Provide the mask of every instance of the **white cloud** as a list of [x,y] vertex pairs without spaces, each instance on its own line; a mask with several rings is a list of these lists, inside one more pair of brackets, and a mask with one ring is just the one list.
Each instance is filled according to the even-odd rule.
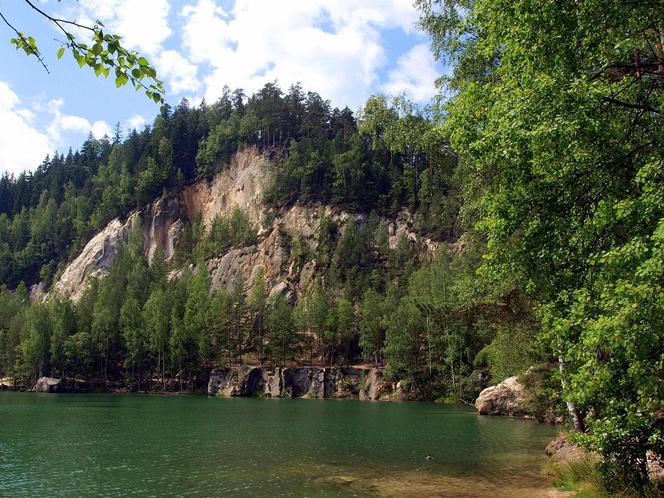
[[24,170],[36,168],[48,153],[52,151],[47,135],[40,132],[31,126],[28,116],[32,114],[29,110],[19,107],[20,99],[6,83],[0,81],[0,172],[6,171],[17,174]]
[[173,50],[167,50],[159,54],[156,65],[159,67],[159,75],[167,81],[170,87],[169,90],[175,93],[180,93],[184,91],[197,91],[200,87],[200,81],[197,77],[197,66],[191,63],[177,52]]
[[[112,136],[112,130],[108,123],[102,120],[98,120],[92,123],[82,116],[63,114],[61,110],[64,105],[64,99],[51,99],[45,107],[34,103],[31,109],[26,108],[17,94],[4,82],[0,81],[0,172],[6,171],[17,174],[25,170],[34,170],[48,154],[52,154],[56,149],[66,147],[72,135],[84,138],[90,131],[96,139],[107,135]],[[44,130],[33,124],[40,121],[48,123]]]
[[384,92],[394,95],[405,91],[410,96],[417,102],[424,103],[430,100],[436,93],[435,80],[439,75],[431,52],[426,44],[415,45],[408,53],[398,58],[396,67],[389,72],[387,81],[383,84],[381,88]]
[[[118,34],[123,37],[122,44],[128,47],[149,54],[155,54],[160,50],[163,43],[172,33],[168,23],[168,14],[170,9],[169,0],[80,0],[77,4],[70,6],[66,12],[69,17],[76,19],[84,25],[92,25],[96,19],[103,20],[105,27],[112,32]],[[83,34],[87,34],[84,30]]]
[[283,89],[299,80],[306,89],[314,89],[337,104],[360,105],[376,84],[379,70],[386,62],[380,31],[387,28],[399,28],[407,32],[413,32],[417,14],[410,0],[368,0],[361,2],[350,0],[316,0],[281,2],[270,0],[237,0],[227,12],[211,0],[198,0],[182,8],[179,14],[186,20],[182,35],[184,51],[192,62],[210,65],[211,71],[203,80],[206,100],[215,100],[220,94],[224,84],[242,88],[248,93],[254,92],[267,81],[278,80]]
[[102,120],[97,120],[92,124],[90,128],[89,128],[93,135],[96,139],[100,139],[105,136],[110,138],[113,134],[113,131],[108,123]]
[[127,120],[127,126],[129,130],[134,129],[139,129],[143,127],[143,125],[145,125],[147,121],[145,117],[141,115],[136,114],[131,117]]
[[62,131],[70,131],[82,133],[88,133],[91,129],[90,122],[86,119],[79,116],[69,115],[60,115],[57,121],[53,121],[52,136],[57,139]]
[[197,67],[175,50],[164,50],[164,42],[173,34],[168,22],[170,5],[168,0],[82,0],[70,10],[72,16],[79,19],[84,19],[88,25],[94,24],[94,19],[101,19],[109,30],[122,36],[122,42],[125,47],[137,50],[142,54],[147,56],[156,69],[160,77],[167,85],[167,91],[177,94],[188,90],[196,91],[200,86],[200,81],[197,77]]
[[47,110],[52,116],[51,121],[47,128],[47,135],[53,149],[63,145],[63,133],[72,132],[84,136],[91,132],[95,138],[100,139],[105,135],[112,136],[112,130],[109,124],[102,120],[98,120],[92,123],[87,119],[80,116],[63,114],[61,110],[64,105],[64,100],[60,98],[58,99],[53,99],[48,103]]

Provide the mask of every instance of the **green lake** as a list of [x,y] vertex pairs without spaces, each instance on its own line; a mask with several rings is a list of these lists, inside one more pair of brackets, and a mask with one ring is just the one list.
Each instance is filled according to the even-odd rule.
[[556,432],[553,427],[516,419],[480,416],[467,407],[419,403],[244,398],[170,397],[140,395],[46,394],[0,392],[0,496],[284,496],[336,497],[355,496],[493,496],[546,496],[551,484],[542,471],[544,447]]

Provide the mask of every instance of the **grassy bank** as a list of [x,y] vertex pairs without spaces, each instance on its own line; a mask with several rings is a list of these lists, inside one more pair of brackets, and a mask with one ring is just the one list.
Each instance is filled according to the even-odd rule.
[[604,498],[608,497],[631,498],[655,498],[664,496],[662,487],[652,483],[644,490],[635,490],[627,485],[613,482],[610,489],[600,471],[599,460],[591,455],[586,455],[572,461],[556,461],[553,457],[546,466],[547,473],[555,476],[554,485],[562,491],[569,492],[571,497],[580,498]]

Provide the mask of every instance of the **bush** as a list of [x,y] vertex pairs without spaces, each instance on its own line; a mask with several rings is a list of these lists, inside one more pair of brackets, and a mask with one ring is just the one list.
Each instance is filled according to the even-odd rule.
[[539,359],[535,347],[535,343],[532,330],[522,325],[516,325],[509,329],[504,326],[499,326],[493,341],[476,355],[474,362],[476,368],[489,367],[492,382],[497,383],[509,377],[523,373],[534,363]]

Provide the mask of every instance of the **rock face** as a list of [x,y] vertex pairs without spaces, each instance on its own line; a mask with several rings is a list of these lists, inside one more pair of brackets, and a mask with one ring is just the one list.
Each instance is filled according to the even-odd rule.
[[183,200],[186,210],[186,216],[190,219],[199,214],[205,226],[209,227],[216,216],[229,216],[237,206],[247,214],[253,223],[260,224],[264,212],[262,200],[264,190],[269,181],[269,163],[265,157],[251,147],[237,153],[226,168],[209,182],[201,181],[185,188],[183,192]]
[[45,377],[40,377],[37,381],[31,390],[33,392],[62,392],[62,380],[57,378]]
[[483,390],[475,402],[475,407],[481,415],[502,415],[521,416],[526,415],[525,403],[526,399],[526,391],[524,386],[518,382],[517,377],[511,377],[496,385],[489,387]]
[[230,367],[212,370],[208,386],[208,394],[228,396],[257,396],[303,398],[337,398],[371,400],[384,400],[391,399],[393,394],[392,384],[384,381],[381,370],[376,368],[338,367],[313,367],[271,368],[245,366],[241,367]]
[[162,198],[148,205],[140,214],[142,219],[144,232],[144,250],[150,262],[157,251],[162,251],[165,259],[168,260],[174,256],[176,245],[181,236],[184,229],[184,223],[182,219],[184,208],[178,200],[171,198]]
[[87,283],[91,277],[104,275],[117,256],[119,240],[127,241],[128,223],[123,223],[117,218],[109,223],[106,227],[89,241],[81,253],[73,262],[68,265],[54,287],[55,292],[71,297],[75,302],[82,296],[87,287]]
[[[245,213],[258,233],[256,245],[232,248],[213,256],[206,262],[212,281],[212,292],[223,287],[230,291],[239,277],[243,277],[248,293],[259,270],[263,273],[268,288],[283,295],[290,301],[296,301],[315,281],[316,263],[313,259],[300,265],[291,260],[290,247],[296,238],[315,253],[317,244],[317,235],[324,217],[333,220],[342,233],[351,217],[360,227],[368,221],[366,214],[351,214],[328,205],[295,205],[279,210],[272,210],[263,204],[263,195],[270,182],[271,163],[254,149],[249,148],[237,153],[228,166],[210,180],[201,180],[184,188],[180,198],[162,197],[132,213],[125,222],[115,219],[91,239],[77,258],[68,265],[54,286],[54,292],[70,297],[75,301],[82,297],[91,276],[103,277],[117,257],[119,242],[127,240],[131,227],[140,220],[143,228],[145,254],[150,262],[157,251],[162,251],[166,260],[173,257],[177,242],[182,235],[186,224],[199,217],[208,229],[216,216],[229,217],[237,207]],[[439,244],[428,240],[422,241],[416,238],[414,218],[409,211],[403,210],[394,218],[379,218],[378,222],[385,232],[389,246],[394,248],[403,238],[413,244],[420,244],[420,250],[426,255],[432,255]]]

